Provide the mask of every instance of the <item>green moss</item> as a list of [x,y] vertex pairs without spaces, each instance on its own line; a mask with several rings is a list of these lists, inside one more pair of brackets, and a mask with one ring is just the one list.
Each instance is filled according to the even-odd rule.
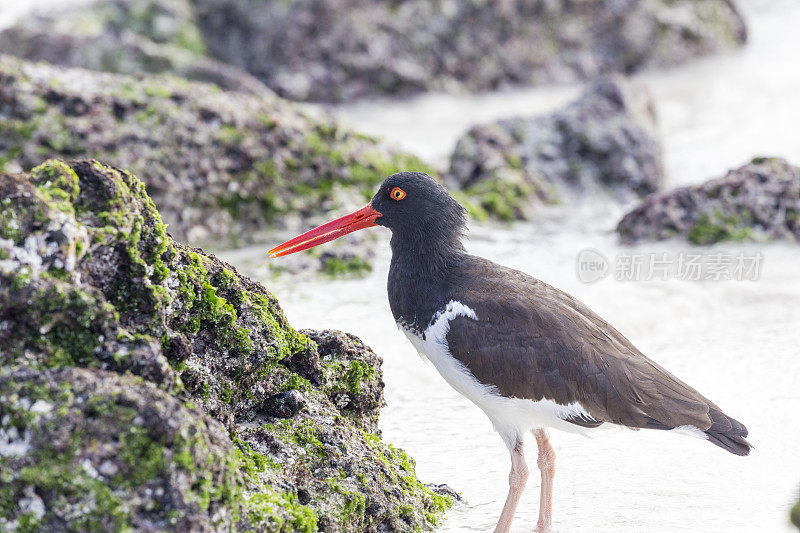
[[[196,433],[194,440],[179,438],[174,442],[167,442],[161,433],[154,434],[137,424],[136,420],[140,413],[125,400],[114,395],[98,395],[79,401],[63,386],[57,389],[25,383],[21,388],[17,388],[17,394],[31,399],[46,399],[52,403],[62,402],[55,414],[59,419],[46,421],[29,428],[35,433],[43,429],[51,433],[58,424],[81,421],[81,428],[74,428],[69,434],[69,445],[45,445],[35,450],[24,466],[4,481],[8,490],[4,491],[2,499],[13,501],[25,487],[32,487],[40,494],[48,494],[46,522],[52,512],[62,516],[64,506],[80,504],[81,513],[71,515],[69,528],[74,530],[95,531],[128,531],[132,529],[130,522],[130,502],[123,502],[118,495],[122,493],[136,493],[169,473],[169,459],[174,453],[173,463],[196,471],[198,462],[217,459],[207,457],[208,446],[202,433]],[[115,448],[114,458],[122,463],[120,472],[111,480],[103,480],[88,466],[84,454],[97,448],[96,437],[111,427],[125,428],[106,444]],[[211,484],[210,495],[201,495],[209,501],[218,501],[236,509],[235,503],[229,499],[230,486],[225,483]],[[237,470],[230,470],[228,476],[233,476]],[[235,466],[236,456],[229,461]]]
[[64,162],[57,160],[49,160],[44,163],[34,168],[31,172],[31,180],[38,184],[39,191],[45,193],[49,193],[49,198],[56,198],[70,203],[75,202],[80,192],[79,181],[78,177],[74,170]]
[[[252,352],[253,346],[248,329],[236,324],[238,316],[236,309],[224,298],[218,294],[218,287],[211,283],[209,273],[198,254],[190,252],[190,265],[177,272],[180,283],[180,293],[185,299],[186,309],[177,311],[175,316],[185,334],[194,335],[204,326],[215,330],[219,345],[236,355],[247,355]],[[242,298],[246,297],[241,290],[237,295]]]
[[[430,526],[436,525],[443,513],[453,505],[452,499],[434,492],[420,482],[416,477],[414,461],[401,449],[385,444],[376,436],[367,432],[362,432],[365,439],[373,449],[379,452],[378,459],[386,464],[387,468],[384,472],[387,477],[387,481],[405,492],[410,494],[414,500],[422,499],[428,500],[431,511],[425,514],[424,519]],[[398,513],[402,516],[402,510]]]
[[240,494],[235,501],[242,505],[244,515],[254,524],[265,524],[273,527],[277,530],[283,530],[290,527],[292,531],[305,532],[317,532],[317,515],[311,507],[301,504],[298,499],[297,494],[291,491],[279,492],[263,483],[265,472],[276,472],[282,467],[271,458],[260,454],[252,450],[249,445],[236,440],[237,449],[235,454],[229,459],[232,468],[243,475],[243,483],[249,485],[255,485],[259,488],[246,494]]
[[287,391],[292,390],[304,391],[305,392],[311,390],[312,386],[308,380],[297,374],[291,373],[288,379],[283,386],[283,390]]
[[[164,15],[163,8],[156,3],[149,3],[145,2],[119,6],[111,4],[97,14],[102,18],[97,23],[102,26],[111,26],[116,29],[124,28],[142,35],[159,43],[168,42],[189,51],[198,56],[204,55],[206,50],[205,43],[199,30],[192,20],[185,19],[178,13],[169,13],[173,16],[168,25],[172,31],[166,33],[162,30],[163,25],[161,21]],[[180,4],[176,4],[176,8],[180,9]]]
[[[149,83],[143,86],[144,93],[148,96],[158,98],[167,99],[172,96],[173,92],[169,87],[155,83]],[[154,109],[153,112],[158,113],[159,111]]]
[[688,240],[692,243],[698,245],[707,245],[725,241],[740,241],[747,240],[752,238],[752,229],[748,227],[744,219],[731,215],[725,214],[720,211],[714,211],[711,215],[704,213],[699,214],[695,223],[687,235]]
[[221,402],[228,404],[232,402],[233,396],[233,390],[229,384],[224,384],[220,396]]
[[270,115],[263,112],[259,112],[256,116],[257,121],[262,125],[269,130],[274,129],[278,125],[274,118]]
[[353,520],[353,517],[362,517],[365,515],[366,505],[366,498],[363,493],[353,490],[355,491],[342,491],[344,496],[344,505],[339,514],[342,523],[347,523]]
[[18,216],[11,199],[5,198],[0,201],[0,237],[11,240],[15,244],[19,244],[25,239],[26,235],[23,229],[23,223]]
[[[29,288],[34,289],[28,301],[29,305],[25,309],[19,310],[26,318],[20,322],[29,325],[27,329],[18,331],[19,340],[25,342],[27,346],[44,354],[40,364],[45,367],[78,366],[94,366],[98,364],[94,356],[95,349],[100,346],[105,321],[114,319],[113,309],[108,305],[98,301],[91,295],[73,286],[61,283],[46,285],[42,288],[34,288],[31,278],[19,273],[12,284],[12,289],[21,291]],[[7,352],[7,356],[13,356],[11,352]]]
[[242,210],[242,206],[250,203],[249,199],[244,198],[237,192],[222,195],[217,198],[217,206],[224,211],[230,213],[233,218],[236,219],[240,217]]
[[800,501],[795,504],[792,508],[790,512],[790,519],[792,524],[800,530]]
[[506,157],[506,161],[509,167],[513,169],[519,170],[523,169],[524,165],[522,158],[516,154],[510,154]]
[[[78,463],[77,451],[79,444],[79,436],[72,435],[72,445],[65,451],[58,451],[52,447],[41,450],[37,455],[34,466],[26,466],[16,474],[16,490],[31,486],[35,488],[37,492],[50,494],[52,507],[59,507],[70,501],[88,499],[93,502],[92,506],[84,509],[74,519],[72,526],[77,530],[94,531],[107,530],[120,532],[131,530],[129,515],[123,504],[103,481],[91,477]],[[47,512],[54,512],[51,507]]]
[[36,131],[39,125],[38,117],[30,120],[19,119],[15,119],[0,121],[0,134],[5,139],[10,139],[11,142],[24,142],[30,139]]
[[26,287],[31,283],[32,279],[32,271],[30,266],[23,265],[15,272],[13,277],[11,281],[11,290],[18,291]]
[[0,516],[9,517],[16,510],[15,491],[11,488],[11,483],[13,479],[11,470],[8,466],[9,459],[5,457],[0,457]]
[[[18,145],[16,146],[10,146],[6,147],[4,151],[0,151],[0,172],[7,171],[9,170],[9,163],[16,162],[23,152],[22,147]],[[2,133],[0,130],[0,134]]]
[[354,276],[360,276],[372,271],[372,265],[358,255],[343,258],[334,256],[324,258],[322,262],[322,272],[331,277]]
[[224,144],[233,147],[239,147],[245,139],[245,131],[232,125],[226,124],[220,125],[219,134],[219,139]]
[[[477,183],[466,188],[463,193],[470,198],[471,212],[476,218],[481,219],[489,217],[508,222],[525,218],[526,208],[537,195],[537,190],[533,185],[521,180],[510,180],[497,178],[482,180]],[[475,205],[480,209],[475,209]]]
[[40,530],[40,520],[32,513],[26,513],[21,515],[17,518],[18,522],[18,527],[16,531],[20,533],[34,533]]
[[318,436],[319,427],[318,429],[312,420],[300,418],[296,420],[294,419],[284,420],[280,422],[293,436],[294,442],[301,445],[307,450],[321,457],[325,455],[324,446]]
[[[277,531],[286,529],[300,533],[316,533],[318,529],[317,523],[318,519],[317,515],[310,507],[300,504],[296,494],[291,492],[279,493],[269,490],[250,495],[244,502],[248,519],[252,523],[273,526]],[[283,512],[288,514],[288,519],[284,520],[282,516]]]
[[369,379],[374,374],[374,367],[363,362],[354,360],[350,364],[346,373],[345,378],[348,389],[354,393],[358,394],[361,389],[361,384],[364,379]]
[[134,425],[127,431],[120,435],[121,446],[117,456],[128,465],[128,471],[126,475],[121,477],[117,482],[135,488],[160,475],[165,471],[167,462],[165,455],[164,444],[154,441],[151,437],[143,428]]
[[190,25],[185,25],[175,37],[174,43],[178,46],[187,50],[198,56],[202,56],[206,54],[206,47],[202,35],[197,27]]
[[312,151],[318,153],[324,151],[326,147],[325,143],[318,133],[313,130],[308,134],[307,134],[305,139],[308,146]]

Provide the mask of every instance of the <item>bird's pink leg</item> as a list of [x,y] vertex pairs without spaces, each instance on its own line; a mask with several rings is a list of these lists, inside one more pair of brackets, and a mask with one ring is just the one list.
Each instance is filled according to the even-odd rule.
[[555,469],[555,454],[554,450],[550,444],[548,434],[545,429],[536,429],[534,433],[538,446],[538,457],[537,464],[541,472],[541,484],[540,507],[539,517],[536,530],[539,533],[546,533],[551,531],[552,519],[552,506],[553,484]]
[[518,443],[511,452],[511,470],[509,476],[509,492],[503,509],[494,533],[509,533],[511,525],[518,502],[524,490],[528,476],[528,468],[525,462],[523,451],[523,443]]

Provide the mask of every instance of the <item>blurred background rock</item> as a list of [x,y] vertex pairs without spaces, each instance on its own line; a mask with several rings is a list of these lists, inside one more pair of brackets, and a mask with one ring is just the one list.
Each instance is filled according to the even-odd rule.
[[[509,134],[527,127],[527,135],[498,159],[481,146],[496,142],[497,126],[479,126],[458,143],[448,172],[341,127],[320,109],[300,109],[281,99],[338,103],[364,97],[406,96],[428,90],[485,91],[515,86],[591,79],[608,72],[632,73],[645,68],[679,64],[697,56],[738,47],[746,41],[746,27],[734,4],[726,0],[559,2],[455,0],[428,2],[326,0],[275,2],[241,0],[77,0],[73,2],[33,2],[15,18],[9,13],[0,36],[0,52],[18,57],[24,62],[3,61],[4,124],[0,133],[0,164],[9,171],[28,169],[49,157],[100,157],[145,176],[149,191],[175,238],[199,244],[238,245],[258,241],[271,229],[294,231],[315,222],[310,206],[335,215],[352,208],[350,198],[365,199],[386,174],[407,168],[433,172],[462,193],[459,197],[477,218],[526,219],[541,205],[562,202],[565,182],[573,193],[592,194],[596,184],[641,195],[655,190],[661,182],[655,119],[645,88],[627,89],[625,80],[616,78],[617,89],[588,89],[617,93],[597,96],[610,104],[591,104],[591,93],[548,123],[519,117],[497,124]],[[336,243],[328,253],[291,257],[281,269],[323,271],[333,274],[365,272],[371,263],[369,237],[354,245]],[[129,79],[33,67],[23,61],[129,75]],[[611,112],[631,117],[638,127],[609,120]],[[214,84],[210,86],[181,84],[174,77]],[[593,150],[572,141],[599,144]]]

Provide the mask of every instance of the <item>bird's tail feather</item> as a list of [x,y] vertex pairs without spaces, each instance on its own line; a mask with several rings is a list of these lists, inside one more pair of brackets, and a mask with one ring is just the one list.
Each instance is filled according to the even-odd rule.
[[743,424],[732,418],[724,414],[721,410],[715,409],[711,409],[709,413],[712,423],[711,427],[704,432],[708,437],[708,441],[734,454],[741,456],[748,455],[752,446],[745,438],[748,434],[748,430]]

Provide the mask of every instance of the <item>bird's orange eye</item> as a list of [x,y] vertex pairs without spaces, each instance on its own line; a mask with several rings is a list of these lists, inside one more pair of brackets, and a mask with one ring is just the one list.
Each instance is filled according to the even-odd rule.
[[396,187],[395,186],[390,193],[390,197],[395,200],[398,201],[402,200],[406,196],[406,192],[401,189],[402,188]]

